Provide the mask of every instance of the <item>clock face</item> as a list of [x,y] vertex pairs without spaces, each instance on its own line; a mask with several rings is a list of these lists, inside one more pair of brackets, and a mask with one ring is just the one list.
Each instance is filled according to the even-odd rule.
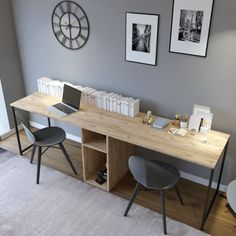
[[52,14],[52,26],[54,34],[58,41],[65,47],[69,49],[75,50],[80,48],[84,46],[88,39],[89,35],[89,23],[86,14],[82,8],[76,3],[72,1],[62,1],[56,5]]

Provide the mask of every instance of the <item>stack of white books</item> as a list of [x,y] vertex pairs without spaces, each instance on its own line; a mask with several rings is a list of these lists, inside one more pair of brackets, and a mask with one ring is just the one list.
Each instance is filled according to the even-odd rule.
[[39,92],[53,96],[62,97],[63,90],[64,84],[71,86],[76,88],[82,92],[81,99],[81,103],[87,105],[92,106],[109,111],[132,117],[136,116],[139,112],[140,99],[135,99],[131,97],[124,97],[121,95],[111,92],[109,93],[105,91],[98,91],[95,89],[88,87],[84,87],[80,85],[74,85],[70,83],[51,79],[46,77],[42,77],[37,80],[38,86],[38,90]]

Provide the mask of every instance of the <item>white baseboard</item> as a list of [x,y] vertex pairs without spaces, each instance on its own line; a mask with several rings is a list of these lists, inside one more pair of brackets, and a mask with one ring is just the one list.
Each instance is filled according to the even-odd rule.
[[[208,186],[209,180],[184,172],[180,171],[181,177],[185,179],[189,180],[193,182],[198,183],[205,186]],[[76,136],[68,133],[66,133],[66,137],[71,140],[81,143],[81,137]],[[30,121],[30,125],[36,128],[42,128],[47,127],[38,123]],[[220,184],[220,191],[225,192],[226,192],[228,186]],[[217,184],[216,182],[215,182],[212,183],[212,188],[215,188],[216,190]]]
[[[209,182],[210,181],[201,177],[196,176],[185,172],[180,171],[181,177],[185,179],[189,180],[193,182],[198,183],[205,186],[208,186]],[[227,186],[222,184],[221,184],[219,188],[221,192],[226,192],[227,188]],[[216,182],[212,182],[212,188],[216,189],[217,185],[217,183]]]

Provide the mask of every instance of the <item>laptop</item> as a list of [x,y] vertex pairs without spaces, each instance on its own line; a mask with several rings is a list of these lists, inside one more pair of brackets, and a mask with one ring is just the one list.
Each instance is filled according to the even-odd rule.
[[79,110],[80,107],[81,91],[73,87],[69,86],[66,84],[64,84],[62,100],[62,102],[58,103],[53,105],[48,108],[49,111],[57,116],[62,117],[66,116]]

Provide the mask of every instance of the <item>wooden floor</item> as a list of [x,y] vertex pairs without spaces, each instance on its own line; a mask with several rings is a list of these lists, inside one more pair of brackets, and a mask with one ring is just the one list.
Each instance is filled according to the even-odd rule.
[[[180,204],[176,195],[175,191],[169,189],[166,193],[166,200],[167,216],[171,218],[199,229],[205,197],[206,187],[183,179],[179,182],[179,186],[184,202],[184,207]],[[230,236],[236,235],[236,216],[231,213],[225,206],[227,201],[226,202],[225,194],[220,194],[217,198],[213,208],[204,229],[205,232],[216,236]],[[68,164],[65,160],[60,150],[54,149],[50,149],[44,154],[42,163],[82,180],[83,173],[82,172],[82,161],[80,144],[67,140],[65,142],[65,146],[79,174],[78,176],[74,176]],[[160,212],[159,197],[158,192],[154,191],[141,191],[136,200],[137,203],[157,212]],[[127,199],[129,198],[134,187],[135,183],[130,174],[127,174],[114,189],[112,193]],[[18,153],[18,148],[15,134],[14,135],[0,142],[0,147],[4,148],[15,153]],[[22,144],[23,148],[29,144],[23,133],[21,133]],[[41,175],[41,185],[46,180]],[[30,156],[30,151],[25,154],[26,158]]]

